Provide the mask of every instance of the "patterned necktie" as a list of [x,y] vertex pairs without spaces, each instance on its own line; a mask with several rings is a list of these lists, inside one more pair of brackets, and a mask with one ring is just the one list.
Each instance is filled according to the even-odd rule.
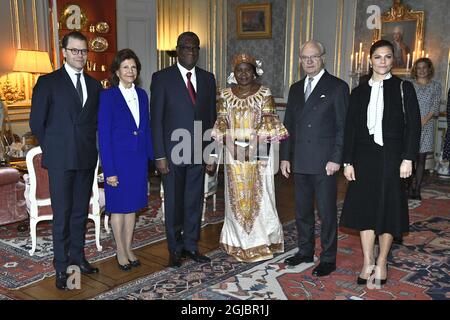
[[312,82],[314,79],[315,78],[308,77],[308,82],[305,93],[305,102],[306,102],[311,94],[312,90]]
[[83,105],[83,93],[80,79],[81,75],[81,73],[76,73],[77,78],[76,87],[77,92],[81,102]]
[[185,75],[187,75],[187,86],[190,98],[191,98],[193,104],[195,105],[196,103],[196,93],[192,83],[190,79],[191,79],[192,74],[193,73],[189,72]]

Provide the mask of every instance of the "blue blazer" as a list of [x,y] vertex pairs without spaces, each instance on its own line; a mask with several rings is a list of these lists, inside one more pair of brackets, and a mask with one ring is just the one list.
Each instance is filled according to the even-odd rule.
[[138,95],[140,116],[139,128],[137,127],[132,114],[125,100],[118,87],[115,86],[101,92],[98,119],[98,124],[99,144],[103,170],[105,178],[118,175],[115,165],[115,161],[126,161],[127,153],[132,152],[137,152],[145,154],[151,161],[153,158],[153,151],[151,135],[149,109],[149,101],[146,93],[142,88],[135,87]]

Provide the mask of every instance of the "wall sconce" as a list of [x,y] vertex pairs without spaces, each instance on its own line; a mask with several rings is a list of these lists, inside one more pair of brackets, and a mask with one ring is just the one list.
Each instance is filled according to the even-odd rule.
[[166,50],[165,52],[170,58],[170,62],[173,66],[174,63],[175,65],[177,54],[176,50]]
[[158,70],[160,70],[173,65],[176,63],[177,54],[176,50],[158,50]]

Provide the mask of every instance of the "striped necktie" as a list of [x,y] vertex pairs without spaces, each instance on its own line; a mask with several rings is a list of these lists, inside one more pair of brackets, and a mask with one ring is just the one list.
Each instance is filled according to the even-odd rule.
[[308,81],[305,93],[305,102],[306,102],[311,94],[312,90],[312,82],[314,79],[315,78],[308,77]]

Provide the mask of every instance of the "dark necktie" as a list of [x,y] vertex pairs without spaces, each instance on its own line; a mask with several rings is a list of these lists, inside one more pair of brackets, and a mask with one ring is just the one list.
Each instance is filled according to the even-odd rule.
[[83,105],[83,92],[80,79],[81,75],[81,73],[76,73],[77,79],[76,85],[76,89],[82,105]]
[[306,102],[311,94],[312,90],[312,82],[314,79],[315,78],[308,77],[308,81],[305,93],[305,102]]
[[187,75],[187,86],[190,98],[191,98],[193,104],[195,105],[196,103],[196,93],[192,83],[190,79],[191,79],[192,74],[193,73],[189,72],[185,75]]

